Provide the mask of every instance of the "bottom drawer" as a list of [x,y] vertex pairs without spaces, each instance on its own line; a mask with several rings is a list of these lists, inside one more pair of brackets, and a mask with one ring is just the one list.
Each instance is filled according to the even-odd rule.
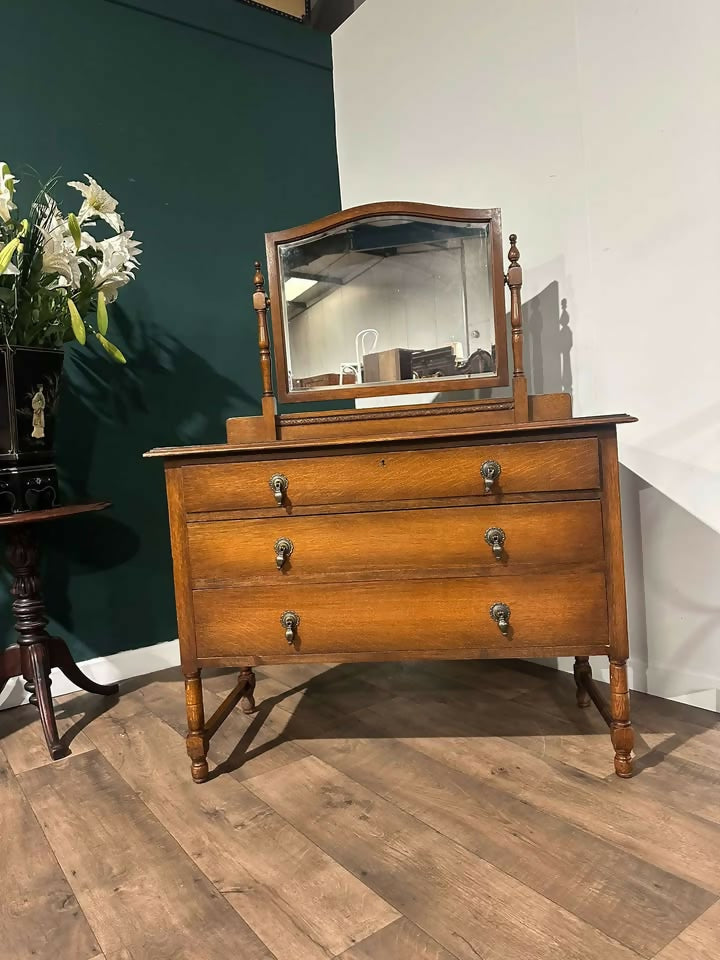
[[[521,648],[600,644],[609,642],[605,582],[603,573],[571,574],[561,573],[547,575],[349,583],[280,585],[260,588],[219,588],[193,591],[198,658],[245,656],[275,658],[299,653],[311,655],[324,654],[434,650],[438,651],[504,647]],[[509,629],[505,635],[490,615],[490,606],[500,601],[510,608]],[[287,642],[281,616],[286,611],[296,612],[300,622],[291,645]]]

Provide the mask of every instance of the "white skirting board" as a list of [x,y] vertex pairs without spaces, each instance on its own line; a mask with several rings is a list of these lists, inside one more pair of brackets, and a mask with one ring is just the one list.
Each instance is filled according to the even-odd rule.
[[[176,667],[180,665],[179,643],[174,640],[138,649],[125,651],[108,656],[95,658],[79,663],[79,667],[92,679],[100,683],[114,683],[151,673],[171,667]],[[28,695],[24,689],[24,681],[21,677],[9,681],[0,695],[0,710],[20,705],[27,702]],[[77,691],[78,687],[68,681],[59,670],[53,669],[51,675],[53,696],[59,696]]]
[[[631,660],[627,662],[630,690],[637,690],[720,713],[720,678],[697,674],[670,667],[651,667]],[[78,665],[90,677],[100,683],[111,683],[129,679],[180,665],[179,642],[174,640],[134,650],[125,651],[106,657],[99,657],[82,662]],[[20,705],[28,700],[21,677],[10,681],[0,695],[0,710]],[[52,693],[56,697],[79,689],[56,670],[52,670]],[[595,678],[608,681],[607,659],[593,656],[591,663]],[[556,660],[538,660],[534,661],[572,673],[573,658],[560,658]]]
[[[630,689],[720,713],[720,677],[695,673],[673,667],[649,666],[641,662],[630,659],[628,663],[628,680]],[[609,682],[609,671],[608,662],[605,657],[592,657],[590,660],[594,677],[605,682]],[[534,662],[557,668],[566,672],[572,672],[574,659],[569,656],[550,660],[541,659]]]

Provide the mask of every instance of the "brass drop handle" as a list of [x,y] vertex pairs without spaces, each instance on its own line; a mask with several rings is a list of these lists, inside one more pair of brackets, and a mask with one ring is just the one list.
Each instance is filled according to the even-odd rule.
[[288,644],[291,645],[295,642],[295,635],[301,618],[293,611],[286,611],[281,616],[280,621],[285,630],[285,637]]
[[497,461],[491,460],[486,460],[481,467],[481,471],[484,481],[484,490],[485,494],[491,493],[495,482],[499,477],[501,473],[501,466]]
[[502,560],[504,543],[506,538],[504,530],[498,527],[490,527],[485,534],[485,539],[487,543],[492,549],[493,554],[496,560]]
[[283,537],[277,540],[274,545],[276,565],[278,569],[282,568],[286,560],[292,553],[294,549],[294,545],[290,539]]
[[507,635],[509,631],[509,623],[511,612],[507,604],[500,602],[495,602],[490,609],[490,616],[497,624],[499,629],[503,635]]
[[282,506],[285,494],[287,491],[289,484],[288,478],[281,474],[274,474],[269,481],[270,488],[272,489],[275,500],[278,506]]

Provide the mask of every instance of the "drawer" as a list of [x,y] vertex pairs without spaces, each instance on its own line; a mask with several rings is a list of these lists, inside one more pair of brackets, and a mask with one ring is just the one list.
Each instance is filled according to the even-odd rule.
[[[195,590],[193,595],[198,658],[230,657],[287,658],[295,653],[328,655],[332,654],[515,648],[520,655],[533,651],[606,644],[608,639],[605,581],[601,572],[492,578],[464,578],[440,580],[407,580],[342,583],[328,585],[310,584]],[[506,637],[490,615],[490,606],[498,600],[510,606],[510,631]],[[294,644],[288,645],[280,616],[286,611],[295,611],[300,619]]]
[[598,444],[593,438],[454,447],[448,449],[410,450],[306,458],[190,465],[183,468],[185,507],[188,512],[274,507],[276,502],[269,481],[275,473],[287,478],[288,484],[281,509],[303,506],[478,496],[485,495],[481,468],[485,461],[496,461],[500,466],[501,472],[490,494],[595,489],[600,483]]
[[[525,567],[599,563],[604,559],[600,501],[586,500],[387,511],[189,523],[188,532],[191,575],[195,587],[235,581],[259,581],[269,583],[291,583],[298,580],[383,579],[402,573],[414,577],[491,575],[521,571]],[[504,533],[503,550],[497,560],[485,534],[492,527]],[[279,570],[275,544],[283,538],[293,545]]]

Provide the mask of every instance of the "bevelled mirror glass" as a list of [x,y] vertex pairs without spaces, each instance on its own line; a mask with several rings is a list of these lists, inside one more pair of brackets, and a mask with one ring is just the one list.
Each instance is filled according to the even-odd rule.
[[[275,258],[275,296],[272,300],[274,330],[281,333],[284,349],[278,375],[288,399],[310,399],[314,396],[355,396],[470,388],[507,382],[503,290],[498,298],[499,217],[495,211],[446,211],[429,214],[417,212],[367,212],[350,218],[351,212],[336,217],[345,220],[304,236],[268,235]],[[459,213],[484,215],[461,218]],[[498,328],[502,339],[498,349]]]

